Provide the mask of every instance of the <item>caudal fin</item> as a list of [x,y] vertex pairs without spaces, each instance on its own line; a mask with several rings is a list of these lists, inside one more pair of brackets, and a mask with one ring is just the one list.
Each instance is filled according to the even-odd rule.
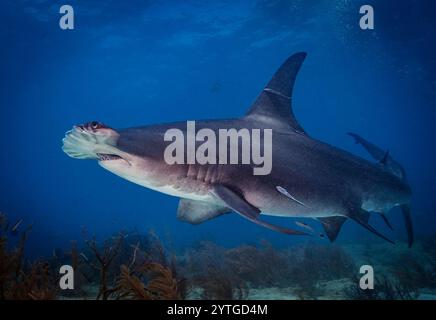
[[408,238],[408,247],[410,248],[412,245],[414,240],[413,225],[412,221],[411,212],[409,205],[405,204],[400,206],[402,207],[401,208],[403,215]]
[[[356,143],[361,144],[368,153],[382,165],[388,171],[401,179],[408,186],[406,174],[404,168],[396,161],[392,158],[390,154],[374,144],[366,140],[360,136],[354,133],[347,133],[353,137]],[[404,220],[408,238],[408,246],[411,247],[414,240],[413,227],[410,206],[407,204],[402,204],[401,208]],[[392,229],[392,227],[383,214],[382,217],[390,228]]]

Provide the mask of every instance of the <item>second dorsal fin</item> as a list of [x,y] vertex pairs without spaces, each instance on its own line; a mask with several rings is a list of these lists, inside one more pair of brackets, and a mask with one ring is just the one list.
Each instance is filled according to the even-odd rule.
[[269,124],[291,129],[300,133],[305,133],[303,129],[295,118],[292,109],[292,94],[296,76],[306,56],[306,53],[300,52],[289,57],[276,72],[269,82],[259,95],[254,103],[249,110],[246,116],[248,118],[259,120],[267,121]]

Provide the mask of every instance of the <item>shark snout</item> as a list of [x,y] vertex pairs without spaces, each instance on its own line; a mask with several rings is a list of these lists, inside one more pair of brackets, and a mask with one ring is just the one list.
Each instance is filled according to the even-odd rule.
[[74,126],[71,130],[67,132],[63,141],[63,151],[69,156],[78,159],[112,160],[123,157],[121,153],[116,146],[119,138],[119,135],[117,131],[107,126],[100,122],[93,121],[83,124]]

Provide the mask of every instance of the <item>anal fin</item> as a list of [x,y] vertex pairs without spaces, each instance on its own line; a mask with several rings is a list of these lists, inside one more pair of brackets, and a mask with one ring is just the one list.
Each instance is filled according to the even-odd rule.
[[330,241],[332,242],[336,239],[343,224],[346,220],[346,218],[341,216],[331,216],[333,217],[318,218],[318,219],[323,225],[326,234]]

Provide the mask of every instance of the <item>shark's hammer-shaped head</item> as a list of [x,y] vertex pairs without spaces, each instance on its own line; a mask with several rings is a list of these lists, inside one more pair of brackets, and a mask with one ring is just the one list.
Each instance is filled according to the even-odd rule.
[[129,154],[119,149],[117,145],[120,136],[117,131],[97,121],[94,121],[83,124],[74,126],[72,130],[68,131],[63,141],[63,151],[69,156],[78,159],[93,159],[98,161],[101,166],[111,171],[121,172],[128,171],[132,165],[135,159]]
[[[102,123],[96,121],[92,121],[81,125],[77,125],[67,132],[63,141],[62,149],[69,156],[76,159],[85,159],[96,160],[101,167],[127,180],[137,184],[151,188],[157,185],[161,185],[166,183],[166,179],[173,173],[179,173],[180,166],[169,166],[163,162],[163,151],[153,143],[157,141],[149,132],[140,128],[120,129],[114,129]],[[161,137],[158,133],[157,137]]]

